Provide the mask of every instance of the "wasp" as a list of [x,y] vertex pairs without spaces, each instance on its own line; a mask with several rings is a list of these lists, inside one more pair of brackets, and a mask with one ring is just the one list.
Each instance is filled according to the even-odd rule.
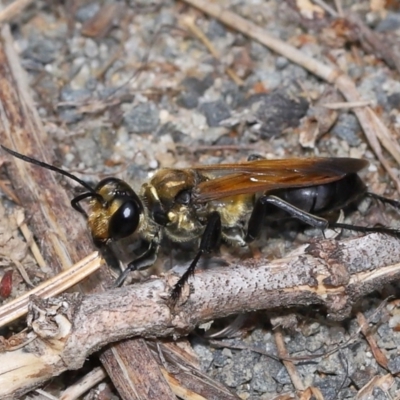
[[[147,268],[155,262],[163,237],[167,237],[174,243],[194,241],[198,246],[196,255],[184,274],[180,278],[172,290],[171,298],[175,301],[179,298],[183,287],[193,273],[202,255],[216,250],[221,242],[236,246],[245,246],[257,238],[269,219],[285,215],[322,231],[328,228],[338,228],[361,232],[378,232],[400,237],[400,231],[382,226],[371,227],[332,222],[329,217],[334,212],[342,209],[368,196],[399,209],[400,202],[369,192],[358,173],[369,164],[366,160],[350,158],[299,158],[270,160],[259,157],[251,157],[247,162],[201,166],[184,169],[167,168],[158,170],[149,181],[143,184],[138,194],[123,180],[113,177],[103,179],[94,187],[66,171],[3,147],[5,151],[22,160],[59,173],[79,183],[86,191],[71,200],[72,207],[85,216],[95,245],[101,248],[121,239],[131,236],[135,239],[145,241],[146,247],[142,254],[129,263],[115,283],[120,287],[130,272]],[[88,202],[87,213],[81,205],[82,200]]]

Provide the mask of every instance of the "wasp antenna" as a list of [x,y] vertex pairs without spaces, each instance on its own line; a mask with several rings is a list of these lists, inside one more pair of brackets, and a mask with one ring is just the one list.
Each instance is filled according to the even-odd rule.
[[95,191],[90,185],[68,172],[64,170],[54,166],[46,163],[27,156],[14,151],[2,145],[0,147],[13,156],[24,161],[41,167],[58,173],[67,177],[75,181],[88,190],[89,192],[94,193]]

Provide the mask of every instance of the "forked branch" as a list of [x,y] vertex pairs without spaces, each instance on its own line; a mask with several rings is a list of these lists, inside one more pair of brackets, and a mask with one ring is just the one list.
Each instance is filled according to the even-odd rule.
[[341,319],[347,317],[354,303],[367,294],[380,288],[384,285],[400,278],[400,251],[399,240],[385,235],[372,234],[364,237],[340,242],[327,240],[301,247],[284,259],[271,262],[250,260],[233,266],[214,268],[198,273],[190,281],[190,295],[187,290],[179,303],[174,306],[168,301],[171,288],[177,278],[169,274],[165,277],[152,279],[143,283],[92,295],[67,294],[55,299],[46,300],[32,298],[28,320],[32,331],[13,338],[13,347],[20,340],[20,348],[13,350],[10,343],[3,343],[3,351],[0,355],[0,398],[5,399],[22,394],[46,380],[68,369],[76,369],[81,367],[88,355],[109,343],[129,337],[138,336],[148,338],[186,335],[201,323],[233,314],[254,310],[317,304],[325,306],[331,318]]

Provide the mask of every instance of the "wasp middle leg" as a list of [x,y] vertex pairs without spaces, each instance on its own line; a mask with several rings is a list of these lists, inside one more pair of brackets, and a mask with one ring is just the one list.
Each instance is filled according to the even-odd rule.
[[173,302],[176,302],[179,298],[181,294],[183,287],[193,273],[199,260],[204,253],[209,253],[218,248],[220,242],[222,230],[221,218],[218,212],[212,212],[208,220],[206,227],[202,235],[198,252],[188,268],[175,285],[171,293],[171,298]]

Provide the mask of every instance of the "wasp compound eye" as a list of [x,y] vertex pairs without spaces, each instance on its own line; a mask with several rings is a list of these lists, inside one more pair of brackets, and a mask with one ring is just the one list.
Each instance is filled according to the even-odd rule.
[[112,215],[110,219],[108,228],[109,232],[109,237],[115,240],[123,238],[128,236],[135,232],[139,224],[141,208],[136,201],[132,200],[125,200]]

